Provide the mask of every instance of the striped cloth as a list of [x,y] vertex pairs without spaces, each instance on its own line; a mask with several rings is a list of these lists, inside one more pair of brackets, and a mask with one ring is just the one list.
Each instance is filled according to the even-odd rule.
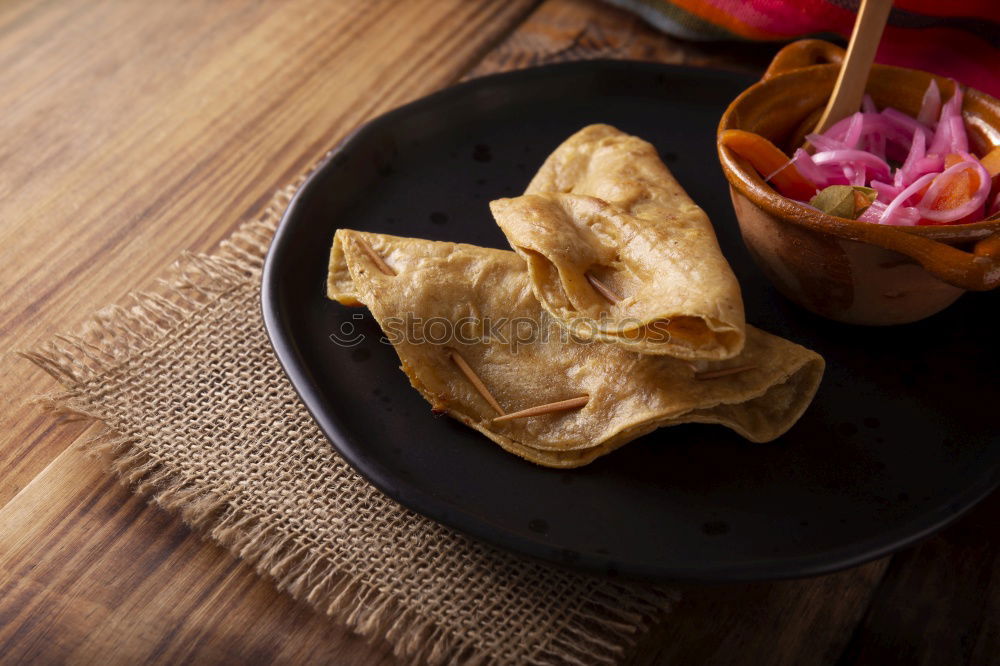
[[[1000,0],[896,0],[876,57],[876,62],[924,70],[954,78],[962,83],[1000,98]],[[752,40],[785,41],[808,35],[850,35],[859,3],[855,0],[606,0],[612,4],[631,10],[657,28],[674,36],[691,40]]]

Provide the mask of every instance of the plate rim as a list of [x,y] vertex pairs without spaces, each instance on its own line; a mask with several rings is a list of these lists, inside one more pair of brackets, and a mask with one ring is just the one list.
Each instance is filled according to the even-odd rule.
[[[348,133],[318,161],[291,199],[278,224],[266,253],[260,279],[260,306],[266,335],[284,372],[300,400],[336,452],[357,472],[386,496],[418,514],[505,551],[511,551],[550,563],[598,573],[608,573],[608,559],[581,553],[571,563],[558,555],[558,544],[547,545],[483,521],[411,483],[392,477],[380,464],[363,461],[332,410],[310,381],[303,360],[295,352],[291,333],[283,328],[278,303],[276,265],[287,246],[300,201],[317,185],[321,175],[347,148],[401,117],[483,88],[569,69],[590,70],[615,68],[747,78],[749,86],[753,75],[740,70],[711,67],[700,67],[634,60],[596,59],[548,64],[482,76],[441,89],[376,116]],[[947,526],[988,496],[1000,485],[1000,473],[995,469],[992,478],[985,476],[954,498],[948,508],[961,504],[955,511],[938,508],[922,513],[902,525],[850,545],[800,556],[763,558],[738,565],[699,567],[660,566],[653,562],[615,562],[614,574],[645,580],[705,583],[765,581],[811,577],[851,568],[882,557],[921,540]]]

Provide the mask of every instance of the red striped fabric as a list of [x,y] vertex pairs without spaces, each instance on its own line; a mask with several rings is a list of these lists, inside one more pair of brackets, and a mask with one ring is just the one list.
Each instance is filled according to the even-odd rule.
[[[953,78],[966,85],[1000,97],[1000,0],[896,0],[876,58],[881,63],[925,70]],[[614,4],[634,10],[655,26],[667,32],[686,39],[741,39],[779,41],[811,35],[836,34],[846,37],[850,35],[859,2],[854,0],[608,0]]]

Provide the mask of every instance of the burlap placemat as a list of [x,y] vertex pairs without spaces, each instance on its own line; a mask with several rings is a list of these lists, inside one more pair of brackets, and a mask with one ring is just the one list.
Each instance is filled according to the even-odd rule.
[[356,474],[333,450],[301,404],[275,358],[264,331],[259,309],[259,283],[263,254],[296,185],[279,192],[258,219],[245,223],[214,255],[185,255],[151,292],[133,294],[128,304],[100,311],[76,336],[60,336],[27,356],[58,379],[66,390],[46,401],[54,409],[101,420],[107,428],[85,447],[100,454],[132,490],[147,496],[270,577],[279,588],[369,638],[385,637],[399,656],[411,662],[497,664],[613,664],[624,660],[638,636],[668,610],[673,593],[661,588],[583,575],[507,554],[453,532],[394,503]]

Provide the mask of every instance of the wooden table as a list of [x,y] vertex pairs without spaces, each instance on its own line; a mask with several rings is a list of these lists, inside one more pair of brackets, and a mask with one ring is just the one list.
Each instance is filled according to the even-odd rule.
[[[2,351],[31,346],[82,321],[89,313],[155,278],[183,249],[208,250],[282,186],[364,119],[468,76],[555,60],[604,56],[726,66],[760,71],[775,47],[682,44],[654,32],[629,15],[589,0],[252,1],[15,0],[0,4],[0,262]],[[57,423],[27,398],[56,388],[54,382],[27,362],[7,353],[0,378],[3,406],[0,448],[0,662],[5,663],[278,663],[393,664],[385,644],[368,645],[280,593],[220,549],[189,532],[177,518],[134,498],[73,446],[93,427],[85,421]],[[949,528],[914,548],[849,571],[811,580],[687,589],[675,613],[643,641],[632,661],[645,664],[995,664],[1000,658],[1000,498],[996,495]]]

